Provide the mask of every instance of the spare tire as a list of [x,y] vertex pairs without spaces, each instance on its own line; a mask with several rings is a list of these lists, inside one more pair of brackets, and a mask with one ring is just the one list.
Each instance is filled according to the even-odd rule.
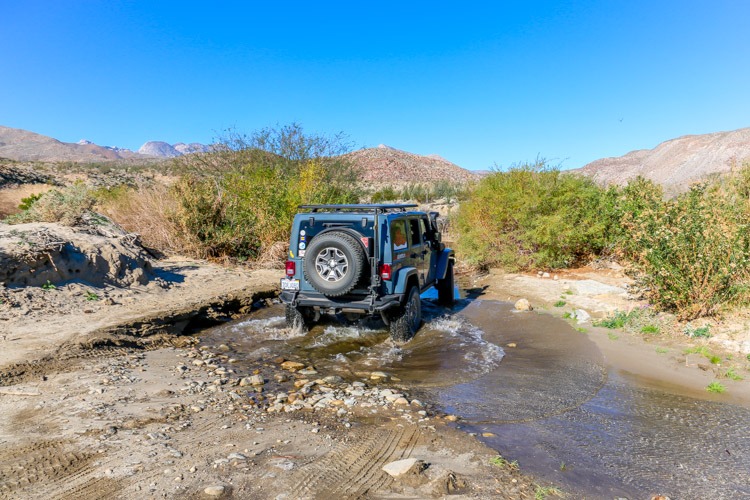
[[325,295],[334,297],[343,295],[349,292],[356,286],[363,274],[366,260],[362,246],[354,237],[342,232],[328,232],[315,236],[307,247],[304,259],[304,274],[307,281],[319,292]]

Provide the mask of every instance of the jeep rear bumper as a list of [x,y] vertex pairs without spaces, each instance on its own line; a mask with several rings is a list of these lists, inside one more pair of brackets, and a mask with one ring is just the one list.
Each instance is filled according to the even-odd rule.
[[321,294],[305,292],[300,292],[282,291],[279,298],[282,302],[296,306],[319,308],[322,312],[333,310],[335,312],[358,311],[371,314],[378,313],[400,305],[403,299],[403,294],[395,294],[382,296],[374,299],[370,296],[363,296],[361,300],[341,299],[332,299]]

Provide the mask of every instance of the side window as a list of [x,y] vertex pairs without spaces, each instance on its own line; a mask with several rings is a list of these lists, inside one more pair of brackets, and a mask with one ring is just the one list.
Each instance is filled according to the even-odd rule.
[[422,237],[422,233],[420,229],[419,219],[409,219],[409,223],[411,238],[411,245],[416,246],[421,245]]
[[407,248],[408,244],[407,239],[406,224],[406,220],[397,220],[391,222],[391,239],[393,247],[393,250],[401,250]]
[[427,223],[427,221],[423,218],[422,218],[419,220],[420,224],[420,234],[424,235],[428,234]]

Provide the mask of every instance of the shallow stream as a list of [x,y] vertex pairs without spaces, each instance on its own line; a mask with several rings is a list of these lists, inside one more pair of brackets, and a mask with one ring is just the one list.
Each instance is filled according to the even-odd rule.
[[285,328],[281,304],[255,312],[251,317],[208,330],[202,335],[206,344],[227,344],[235,357],[248,363],[280,355],[305,358],[323,372],[354,380],[365,378],[373,371],[384,371],[399,378],[412,394],[435,405],[439,410],[462,417],[459,426],[477,435],[509,460],[518,460],[521,469],[556,485],[576,498],[647,498],[656,493],[676,498],[750,498],[750,409],[653,388],[609,368],[595,344],[564,321],[546,314],[514,312],[512,304],[463,298],[451,311],[439,307],[428,300],[423,301],[425,324],[413,340],[399,349],[389,341],[387,329],[379,320],[353,324],[334,319],[323,322],[306,335]]

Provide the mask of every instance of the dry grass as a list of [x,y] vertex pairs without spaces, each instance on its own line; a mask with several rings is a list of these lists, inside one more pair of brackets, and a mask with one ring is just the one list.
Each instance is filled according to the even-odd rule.
[[167,186],[159,185],[127,189],[122,188],[105,193],[100,193],[99,210],[129,232],[133,232],[139,234],[144,245],[164,253],[183,253],[192,254],[190,242],[181,234],[172,217],[177,208],[177,202]]

